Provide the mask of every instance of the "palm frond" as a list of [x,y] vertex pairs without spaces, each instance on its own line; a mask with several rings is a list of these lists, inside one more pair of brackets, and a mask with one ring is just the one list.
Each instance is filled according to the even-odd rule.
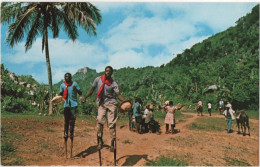
[[96,25],[94,24],[100,24],[102,19],[101,14],[100,16],[99,10],[90,3],[86,2],[76,2],[72,3],[65,3],[63,6],[63,8],[64,12],[68,14],[69,19],[74,20],[76,21],[78,25],[82,27],[86,30],[88,34],[92,34],[96,35]]
[[25,13],[26,13],[27,10],[31,8],[31,7],[36,5],[38,3],[7,3],[3,6],[1,6],[1,23],[6,23],[8,24],[12,22],[21,15]]
[[37,7],[35,6],[34,6],[28,10],[27,11],[27,12],[19,16],[18,17],[13,24],[11,24],[8,30],[8,35],[6,40],[10,45],[12,47],[24,37],[24,32],[30,27],[28,26],[33,18],[32,17],[34,12],[32,11]]
[[65,30],[70,38],[74,41],[78,36],[77,27],[75,23],[75,20],[73,20],[69,19],[67,14],[65,12],[61,11],[56,8],[55,11],[58,18],[64,22],[62,22],[63,24],[64,30]]
[[40,33],[39,32],[42,28],[43,22],[42,24],[41,14],[42,13],[38,12],[35,18],[36,18],[32,24],[31,28],[28,33],[28,36],[27,37],[25,47],[27,52],[32,46],[32,43],[36,40],[36,36]]

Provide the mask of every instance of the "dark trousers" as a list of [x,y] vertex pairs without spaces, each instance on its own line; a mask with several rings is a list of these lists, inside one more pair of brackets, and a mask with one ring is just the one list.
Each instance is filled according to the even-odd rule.
[[211,108],[208,108],[208,112],[210,115],[211,117]]
[[[173,124],[171,125],[172,133],[174,132],[175,124]],[[169,130],[169,124],[166,124],[166,132],[170,131]]]
[[70,129],[70,137],[73,138],[74,134],[74,129],[76,117],[76,113],[77,107],[65,107],[64,110],[64,117],[65,121],[64,128],[64,138],[68,138],[68,132]]
[[132,119],[132,114],[128,113],[129,123],[129,130],[132,131],[133,130]]
[[142,117],[141,116],[137,116],[136,118],[135,116],[136,122],[136,126],[138,134],[139,133],[141,133],[141,127],[142,123],[141,125],[142,121]]

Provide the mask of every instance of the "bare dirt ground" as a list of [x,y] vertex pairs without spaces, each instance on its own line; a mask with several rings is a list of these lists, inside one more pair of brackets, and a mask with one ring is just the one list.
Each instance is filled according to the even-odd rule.
[[[189,130],[186,126],[196,121],[199,116],[194,113],[184,113],[192,116],[178,123],[175,128],[180,131],[175,134],[165,134],[165,126],[162,124],[162,135],[157,135],[152,133],[140,134],[128,131],[128,125],[122,126],[117,125],[117,166],[144,166],[149,161],[154,160],[160,156],[164,156],[174,158],[185,161],[191,166],[231,166],[233,162],[240,162],[247,166],[259,166],[259,120],[250,119],[251,132],[251,136],[245,136],[237,134],[237,128],[234,120],[232,124],[233,133],[227,133],[225,128],[223,131],[217,132],[193,130]],[[96,140],[96,128],[94,124],[84,120],[77,120],[76,124],[74,141],[73,156],[71,159],[65,159],[64,151],[63,130],[63,119],[48,120],[16,119],[7,118],[2,121],[2,125],[5,124],[11,126],[12,130],[23,136],[21,140],[15,141],[17,156],[22,157],[22,165],[27,165],[48,166],[52,165],[73,166],[99,166],[99,159]],[[102,151],[102,166],[114,166],[113,153],[109,152],[110,139],[108,129],[105,125],[104,130],[104,141],[105,145]],[[222,115],[213,114],[212,117],[220,117],[224,119]],[[68,149],[70,142],[68,139]],[[203,117],[209,117],[207,114]]]

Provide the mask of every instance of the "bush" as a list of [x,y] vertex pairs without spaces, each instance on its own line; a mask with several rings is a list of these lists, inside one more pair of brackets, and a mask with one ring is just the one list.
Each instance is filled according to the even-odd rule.
[[16,113],[23,113],[30,110],[34,110],[30,104],[28,100],[21,98],[17,98],[17,99],[10,96],[5,96],[7,97],[3,97],[2,96],[3,100],[1,107],[2,111]]
[[162,156],[157,158],[156,159],[155,161],[151,161],[146,163],[146,166],[187,166],[189,165],[185,162],[183,162],[179,160],[174,158],[175,159],[173,159],[166,157]]

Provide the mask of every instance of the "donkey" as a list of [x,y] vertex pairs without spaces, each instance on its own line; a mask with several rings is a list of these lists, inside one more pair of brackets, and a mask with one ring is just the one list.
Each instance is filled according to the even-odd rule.
[[244,137],[246,134],[246,126],[248,130],[248,134],[250,137],[250,131],[249,122],[249,118],[247,114],[243,111],[240,111],[236,113],[236,119],[238,130],[238,134],[242,133],[240,131],[240,127],[241,129]]

